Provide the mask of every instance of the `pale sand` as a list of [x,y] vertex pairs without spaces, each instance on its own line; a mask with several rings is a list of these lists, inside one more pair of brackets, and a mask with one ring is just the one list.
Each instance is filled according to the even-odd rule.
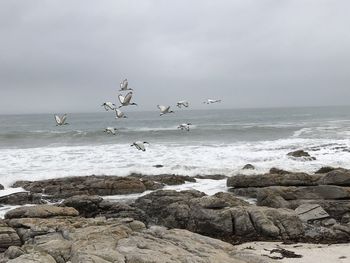
[[[246,252],[250,252],[257,255],[265,255],[280,256],[280,254],[269,254],[269,252],[263,249],[270,250],[276,248],[283,248],[294,252],[303,256],[302,258],[285,258],[281,260],[275,260],[271,259],[271,262],[292,263],[350,263],[350,243],[346,244],[334,244],[330,245],[316,244],[312,244],[300,243],[289,245],[284,245],[279,242],[249,242],[251,243],[246,243],[236,246],[237,249]],[[251,247],[256,250],[246,249],[244,248]],[[341,259],[340,257],[346,257]],[[265,257],[263,258],[269,259]]]

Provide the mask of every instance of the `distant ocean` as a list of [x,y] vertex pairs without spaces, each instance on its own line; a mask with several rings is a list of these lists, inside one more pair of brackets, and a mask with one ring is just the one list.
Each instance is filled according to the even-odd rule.
[[[56,128],[53,114],[31,115],[0,115],[0,183],[7,187],[17,180],[33,180],[69,176],[92,175],[113,175],[124,176],[134,172],[146,174],[159,174],[166,173],[187,175],[208,174],[218,174],[233,175],[242,172],[241,168],[248,163],[254,164],[257,173],[267,172],[272,166],[294,171],[314,171],[322,166],[340,166],[350,168],[350,107],[320,107],[314,108],[249,109],[231,110],[199,110],[177,109],[176,113],[160,117],[158,112],[129,112],[125,109],[129,118],[115,120],[113,112],[104,112],[89,114],[69,114],[67,120],[70,125]],[[304,149],[317,159],[315,161],[299,161],[288,158],[285,154],[296,149]],[[129,145],[136,140],[147,141],[151,143],[146,152],[139,151]],[[117,136],[105,134],[102,130],[109,125],[120,129]],[[190,132],[177,130],[177,125],[189,122],[193,124]],[[164,165],[156,169],[154,165]]]

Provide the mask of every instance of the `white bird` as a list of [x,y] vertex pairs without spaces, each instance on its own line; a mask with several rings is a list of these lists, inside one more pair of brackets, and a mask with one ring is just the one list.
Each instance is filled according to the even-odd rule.
[[213,100],[215,99],[208,99],[202,103],[207,104],[217,103],[221,102],[221,99]]
[[118,98],[120,102],[120,103],[123,104],[118,107],[120,108],[124,106],[133,105],[137,105],[136,103],[132,103],[130,102],[133,94],[134,93],[130,92],[125,96],[121,95],[122,94],[118,95]]
[[168,113],[174,113],[174,111],[170,110],[170,106],[157,105],[157,106],[161,113],[160,112],[160,116],[161,116]]
[[65,114],[61,117],[60,117],[57,115],[55,115],[55,120],[57,124],[55,125],[57,126],[68,125],[68,123],[66,123],[67,115],[68,114]]
[[121,82],[120,83],[120,89],[119,91],[133,90],[134,89],[128,88],[128,81],[129,80],[125,79]]
[[177,107],[180,108],[183,106],[187,108],[188,106],[189,108],[189,102],[184,100],[180,101],[177,102]]
[[127,116],[125,116],[124,112],[120,111],[119,109],[115,109],[116,117],[115,116],[116,119],[123,118],[127,118]]
[[144,151],[146,151],[145,144],[149,144],[148,145],[150,144],[147,142],[137,141],[130,145],[131,147],[135,146],[136,148],[136,149]]
[[110,134],[116,135],[116,133],[117,129],[112,127],[107,127],[104,131],[105,133]]
[[190,123],[182,123],[184,124],[180,124],[178,127],[178,129],[183,130],[190,131],[190,125],[193,125]]
[[100,106],[103,106],[106,111],[113,110],[117,109],[116,108],[116,105],[114,103],[110,102],[105,102]]

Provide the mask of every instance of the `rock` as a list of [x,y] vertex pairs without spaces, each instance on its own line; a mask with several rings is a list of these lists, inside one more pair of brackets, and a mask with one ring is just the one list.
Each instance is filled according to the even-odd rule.
[[227,176],[219,174],[215,174],[213,175],[196,175],[195,178],[202,179],[220,180],[226,179],[227,177]]
[[331,217],[329,215],[320,205],[316,204],[304,204],[302,205],[301,205],[297,208],[295,210],[299,217],[303,222],[307,222],[315,220],[318,220]]
[[316,158],[311,156],[310,155],[309,153],[304,151],[305,150],[296,150],[298,151],[294,151],[287,154],[289,156],[295,158],[301,158],[305,160],[316,160]]
[[43,200],[41,194],[37,194],[28,192],[17,192],[19,193],[14,193],[9,195],[1,196],[0,199],[0,204],[15,205],[34,204],[43,204],[47,202]]
[[246,170],[254,170],[255,168],[256,167],[251,164],[247,164],[241,169]]
[[[130,219],[118,219],[92,218],[88,219],[77,217],[71,218],[49,218],[45,219],[33,218],[11,219],[8,224],[30,231],[24,237],[27,243],[21,247],[26,254],[22,255],[10,262],[55,262],[59,263],[64,262],[76,263],[85,262],[99,262],[103,263],[112,262],[137,262],[150,263],[173,262],[186,262],[201,263],[208,262],[217,263],[221,262],[244,263],[262,263],[267,262],[262,258],[258,258],[248,253],[237,253],[236,249],[230,244],[183,230],[177,229],[168,230],[164,228],[155,226],[148,229],[140,222]],[[35,230],[41,229],[40,234]],[[38,261],[33,261],[34,257]]]
[[344,213],[341,219],[341,223],[344,224],[349,224],[350,222],[350,209],[349,212]]
[[35,193],[40,193],[57,197],[64,198],[76,195],[81,195],[85,194],[90,195],[115,195],[124,194],[141,193],[145,191],[146,189],[145,185],[137,178],[110,176],[80,176],[76,177],[71,177],[52,179],[32,182],[28,181],[19,181],[14,184],[13,187],[22,187],[26,190]]
[[0,220],[0,253],[3,252],[11,246],[20,246],[22,243],[19,237],[14,228],[10,227],[2,220]]
[[78,196],[71,197],[63,201],[61,205],[62,206],[72,207],[78,210],[79,214],[84,217],[90,217],[103,216],[107,218],[133,218],[141,221],[147,223],[148,221],[146,214],[140,209],[130,206],[126,204],[115,202],[111,202],[104,200],[98,196],[91,196],[84,195]]
[[11,246],[4,252],[4,256],[9,259],[14,259],[24,254],[25,254],[25,250],[24,252],[20,247],[15,246]]
[[157,168],[161,168],[165,166],[158,164],[157,165],[153,165],[153,167]]
[[336,168],[331,167],[327,166],[324,166],[326,167],[321,167],[320,169],[315,172],[315,174],[324,174],[332,171],[338,169]]
[[183,228],[198,233],[230,241],[255,240],[262,238],[269,240],[274,239],[284,239],[282,238],[295,239],[301,236],[303,231],[301,222],[295,212],[290,210],[251,206],[247,203],[239,200],[230,193],[220,193],[214,196],[206,196],[196,191],[189,191],[179,192],[162,190],[143,196],[136,200],[135,206],[144,210],[146,214],[150,217],[150,222],[172,228]]
[[60,207],[49,205],[40,205],[36,206],[31,206],[19,207],[11,210],[6,213],[5,216],[6,219],[19,218],[44,218],[58,216],[78,216],[79,212],[75,209],[71,207]]
[[143,176],[142,179],[150,180],[164,184],[169,185],[179,185],[183,184],[187,182],[196,182],[195,178],[189,176],[175,175],[163,174],[161,175],[155,175],[147,176]]
[[269,170],[270,175],[271,174],[278,174],[282,175],[286,174],[290,174],[291,172],[281,169],[273,167]]
[[319,175],[311,175],[304,173],[290,173],[288,174],[274,174],[252,175],[239,175],[233,176],[227,179],[227,186],[230,187],[240,188],[251,187],[256,187],[279,186],[308,186],[317,185],[318,180],[322,177]]
[[329,172],[321,178],[320,177],[319,184],[330,185],[346,186],[350,186],[350,171],[345,169],[337,169]]
[[1,183],[0,186],[0,190],[4,190],[4,187]]

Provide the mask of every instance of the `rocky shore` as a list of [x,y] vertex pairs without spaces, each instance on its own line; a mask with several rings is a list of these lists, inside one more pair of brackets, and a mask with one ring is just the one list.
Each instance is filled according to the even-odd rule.
[[[187,182],[196,183],[195,177],[171,175],[146,176],[134,174],[127,177],[107,176],[90,176],[63,178],[39,181],[18,181],[12,187],[21,187],[26,191],[0,197],[0,205],[22,205],[7,212],[4,219],[0,221],[0,262],[129,262],[270,262],[268,257],[260,257],[244,250],[238,250],[232,245],[256,241],[279,241],[288,244],[296,242],[319,243],[346,243],[350,241],[350,170],[339,168],[325,167],[313,174],[295,173],[273,168],[267,174],[249,175],[237,175],[226,179],[229,192],[223,191],[211,196],[197,190],[176,191],[162,189],[168,185],[179,185]],[[132,194],[137,193],[145,194],[129,202],[118,202],[107,200],[103,196]],[[197,176],[198,179],[214,179],[214,176]],[[247,197],[255,199],[256,205],[246,201]],[[222,180],[225,176],[216,176]]]

